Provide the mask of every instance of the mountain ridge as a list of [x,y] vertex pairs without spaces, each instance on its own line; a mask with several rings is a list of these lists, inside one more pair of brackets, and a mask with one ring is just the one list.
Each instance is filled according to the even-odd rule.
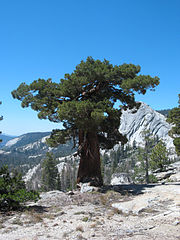
[[[0,149],[0,156],[3,161],[7,164],[16,165],[16,166],[25,164],[26,165],[36,166],[45,156],[47,151],[52,151],[55,155],[55,157],[62,157],[67,156],[75,152],[75,149],[72,150],[73,145],[72,142],[68,142],[67,144],[61,145],[57,148],[51,148],[45,144],[45,139],[50,136],[50,132],[35,132],[21,135],[7,142],[5,146]],[[172,151],[172,155],[175,154],[175,149],[173,143],[173,139],[167,134],[171,128],[173,126],[166,122],[166,117],[154,110],[149,106],[141,101],[141,105],[135,114],[132,110],[122,111],[121,122],[119,129],[121,133],[127,136],[128,142],[131,146],[135,140],[137,145],[143,145],[142,141],[141,132],[148,129],[157,136],[165,142],[168,149]],[[114,148],[118,147],[120,145],[118,144]]]

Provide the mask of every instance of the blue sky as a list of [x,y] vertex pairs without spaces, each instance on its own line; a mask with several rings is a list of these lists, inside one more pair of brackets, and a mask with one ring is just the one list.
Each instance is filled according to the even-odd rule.
[[89,56],[94,58],[103,60],[105,58],[114,64],[132,63],[141,65],[141,74],[147,74],[160,77],[160,83],[155,92],[149,92],[146,96],[138,95],[137,100],[146,102],[150,106],[155,109],[165,109],[174,107],[178,105],[178,93],[180,93],[180,79],[179,75],[180,61],[180,0],[85,0],[15,0],[0,0],[0,79],[1,83],[0,94],[0,99],[3,103],[0,107],[0,114],[5,118],[0,123],[0,129],[4,134],[17,135],[29,132],[38,131],[49,131],[54,128],[59,128],[59,125],[48,122],[48,120],[38,120],[37,113],[30,109],[22,109],[19,101],[11,98],[11,91],[15,89],[23,82],[29,83],[39,78],[51,78],[57,82],[63,77],[65,73],[71,73],[79,62]]

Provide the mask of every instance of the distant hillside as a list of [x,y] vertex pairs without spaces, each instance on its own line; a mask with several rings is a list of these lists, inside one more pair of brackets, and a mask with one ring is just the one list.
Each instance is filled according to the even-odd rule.
[[25,172],[30,168],[34,166],[40,162],[45,156],[48,151],[50,151],[54,153],[55,157],[59,157],[66,156],[71,154],[76,150],[74,149],[73,148],[73,143],[70,141],[65,144],[61,144],[56,148],[50,148],[46,143],[46,138],[50,137],[50,132],[33,132],[35,133],[30,133],[24,134],[18,137],[12,138],[8,141],[7,140],[5,145],[1,147],[0,154],[0,166],[6,164],[13,168],[16,167],[22,168],[24,173]]
[[25,146],[26,145],[31,144],[38,141],[44,137],[46,137],[50,135],[50,132],[34,132],[30,133],[27,133],[22,135],[18,137],[11,138],[10,141],[6,142],[4,149],[8,149],[11,148],[11,150],[14,149]]
[[167,117],[169,112],[171,109],[166,109],[162,110],[155,110],[160,113],[166,117]]
[[10,140],[14,138],[15,138],[15,136],[11,136],[3,134],[0,134],[0,139],[2,139],[2,142],[0,142],[0,149]]
[[[73,145],[72,141],[60,145],[56,148],[50,148],[46,143],[46,138],[48,138],[51,132],[36,132],[34,133],[28,133],[11,139],[1,148],[0,153],[0,167],[4,164],[8,164],[11,168],[17,167],[25,173],[30,169],[38,165],[45,156],[48,151],[53,152],[56,158],[61,158],[62,166],[65,161],[60,157],[64,157],[70,155],[76,151],[76,149],[72,149]],[[134,114],[131,110],[123,111],[122,113],[121,120],[121,124],[119,129],[121,133],[127,136],[128,142],[131,147],[135,142],[137,146],[143,144],[141,134],[141,132],[148,129],[156,136],[161,139],[166,143],[168,150],[171,150],[174,155],[174,149],[173,140],[168,134],[169,130],[171,129],[171,125],[166,122],[166,117],[158,112],[154,110],[144,103],[142,103],[138,111]],[[119,148],[119,144],[114,147],[115,152]],[[71,161],[70,165],[71,167],[74,161]]]

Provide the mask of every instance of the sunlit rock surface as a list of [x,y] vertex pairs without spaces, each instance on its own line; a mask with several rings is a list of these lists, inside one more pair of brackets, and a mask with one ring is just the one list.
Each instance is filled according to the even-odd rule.
[[174,150],[173,140],[168,134],[168,133],[171,128],[173,126],[166,122],[166,117],[152,109],[151,107],[146,104],[142,102],[140,107],[136,113],[133,113],[133,110],[131,110],[123,111],[121,118],[121,124],[119,130],[122,134],[126,135],[128,139],[130,144],[132,145],[134,141],[139,145],[143,145],[142,136],[142,132],[149,129],[152,134],[157,136],[166,143],[167,148],[170,149]]

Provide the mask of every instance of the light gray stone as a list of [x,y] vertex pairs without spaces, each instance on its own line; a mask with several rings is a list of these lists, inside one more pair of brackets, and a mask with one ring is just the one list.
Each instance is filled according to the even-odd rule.
[[156,177],[158,181],[160,181],[168,178],[172,175],[176,173],[172,170],[173,171],[162,172],[154,174]]
[[175,182],[180,182],[180,172],[179,172],[175,174],[170,176],[169,179],[170,181]]
[[132,181],[130,177],[127,173],[114,173],[112,176],[111,181],[111,185],[128,184],[133,182]]
[[82,183],[80,186],[80,192],[82,193],[89,192],[98,191],[98,188],[93,186],[90,186],[90,183]]
[[126,135],[128,139],[130,144],[132,145],[134,141],[139,145],[143,145],[141,133],[143,131],[149,129],[151,133],[158,136],[161,139],[166,143],[167,148],[172,150],[173,153],[175,153],[175,149],[174,147],[173,140],[168,134],[169,130],[171,129],[172,125],[166,122],[166,117],[152,109],[151,107],[146,104],[142,102],[140,107],[136,113],[133,113],[133,110],[129,110],[123,111],[121,118],[121,124],[119,129],[122,134]]

